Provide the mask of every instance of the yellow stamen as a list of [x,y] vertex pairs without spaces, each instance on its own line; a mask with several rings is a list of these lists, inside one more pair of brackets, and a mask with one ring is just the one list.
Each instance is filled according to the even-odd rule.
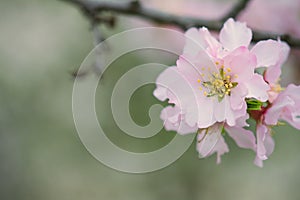
[[283,88],[282,88],[280,84],[276,84],[272,86],[271,85],[271,90],[277,93],[279,93],[285,89]]
[[[219,73],[215,71],[212,71],[211,74],[205,74],[206,78],[205,81],[201,80],[202,85],[204,88],[200,87],[199,88],[200,91],[206,90],[203,92],[204,96],[208,97],[212,97],[214,96],[218,97],[218,101],[220,102],[225,96],[226,95],[231,95],[231,90],[236,87],[236,85],[239,83],[235,82],[231,82],[232,80],[232,75],[224,75],[224,69],[219,69]],[[229,70],[225,69],[227,70],[225,71],[231,71]],[[201,74],[202,76],[204,75],[202,74]]]
[[217,78],[219,78],[220,74],[216,72],[214,72],[213,75]]
[[227,72],[231,72],[231,68],[227,68]]

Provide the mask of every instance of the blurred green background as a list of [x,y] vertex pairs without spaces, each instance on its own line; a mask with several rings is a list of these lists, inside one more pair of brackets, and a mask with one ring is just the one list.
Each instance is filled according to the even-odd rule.
[[[215,155],[205,159],[198,159],[194,143],[180,159],[168,167],[152,173],[138,175],[122,173],[106,167],[92,157],[81,143],[74,126],[72,115],[72,95],[73,79],[70,74],[79,67],[83,60],[93,47],[89,24],[77,9],[71,5],[58,1],[34,0],[14,0],[10,1],[0,1],[0,51],[1,72],[0,77],[0,161],[0,200],[26,200],[45,199],[77,200],[111,199],[115,200],[192,199],[221,199],[225,200],[242,199],[299,199],[300,170],[300,135],[298,131],[288,126],[280,127],[275,129],[276,148],[273,154],[262,169],[253,165],[254,153],[247,150],[238,149],[230,138],[226,138],[230,148],[230,153],[223,156],[221,165],[215,165]],[[137,64],[145,63],[142,58],[129,54],[114,63],[105,74],[103,84],[105,89],[97,93],[98,104],[97,109],[99,117],[112,135],[108,136],[116,143],[125,148],[136,148],[142,151],[166,144],[176,133],[163,131],[153,138],[145,141],[131,138],[120,131],[113,122],[109,106],[112,87],[121,75]],[[149,123],[148,110],[151,105],[159,102],[152,97],[153,85],[148,85],[139,89],[132,98],[131,105],[132,117],[140,126]],[[104,32],[108,35],[123,30],[122,24],[113,30]],[[94,78],[96,75],[90,74],[82,79]],[[170,65],[175,61],[170,59]]]

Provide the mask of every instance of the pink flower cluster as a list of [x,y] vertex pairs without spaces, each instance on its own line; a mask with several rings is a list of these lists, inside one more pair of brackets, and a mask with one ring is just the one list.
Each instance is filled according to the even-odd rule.
[[[186,43],[182,54],[177,61],[175,66],[170,67],[161,73],[157,79],[157,87],[154,92],[155,97],[162,101],[168,100],[169,106],[163,109],[161,116],[166,130],[174,130],[180,134],[197,133],[197,150],[201,158],[217,153],[217,163],[221,162],[221,155],[230,151],[223,137],[228,134],[236,143],[239,147],[250,149],[256,152],[255,164],[261,167],[274,148],[274,142],[272,136],[271,127],[278,125],[280,119],[300,130],[300,87],[290,84],[285,90],[278,83],[281,72],[281,67],[289,55],[289,46],[284,42],[272,40],[261,41],[251,48],[250,43],[252,39],[252,31],[243,23],[228,19],[221,30],[219,36],[219,40],[212,36],[207,28],[191,28],[186,33]],[[246,119],[253,118],[256,122],[256,135],[247,129],[248,125]]]

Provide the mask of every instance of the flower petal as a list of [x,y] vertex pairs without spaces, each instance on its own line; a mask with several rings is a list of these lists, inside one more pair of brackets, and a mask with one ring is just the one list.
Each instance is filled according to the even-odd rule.
[[157,88],[154,92],[154,95],[158,98],[164,100],[168,98],[172,98],[172,102],[176,102],[176,104],[180,109],[183,115],[185,113],[186,121],[191,127],[194,127],[198,120],[198,104],[197,95],[200,94],[197,90],[196,92],[195,89],[179,71],[177,67],[169,67],[159,75],[156,82]]
[[254,134],[252,132],[241,127],[236,127],[225,126],[225,130],[226,130],[230,137],[232,137],[238,146],[242,148],[251,149],[255,151],[256,149],[256,145],[255,141],[256,141]]
[[257,134],[257,157],[262,160],[266,160],[267,158],[267,153],[264,143],[264,139],[265,141],[266,136],[268,133],[268,128],[266,126],[259,124],[258,123],[257,128],[256,132],[257,130],[256,136]]
[[265,116],[265,120],[264,120],[267,125],[277,125],[279,119],[281,115],[284,108],[290,105],[292,106],[295,104],[294,100],[289,97],[290,96],[285,96],[283,92],[273,103],[271,107],[266,111]]
[[221,102],[218,102],[217,98],[210,99],[212,100],[210,101],[214,101],[214,111],[213,109],[215,119],[217,120],[215,121],[222,122],[226,120],[226,106],[230,105],[229,104],[229,99],[226,95]]
[[270,40],[261,41],[256,44],[252,49],[251,52],[255,54],[257,59],[257,67],[268,67],[274,65],[279,61],[281,52],[281,48],[282,46],[280,42],[274,40],[268,39]]
[[252,98],[256,98],[256,99],[264,102],[268,100],[268,90],[270,89],[269,85],[265,82],[262,76],[258,74],[254,74],[254,76],[248,82],[244,82],[248,90],[248,94],[247,97]]
[[287,60],[289,54],[290,48],[285,42],[280,42],[280,57],[278,61],[275,65],[271,66],[269,66],[265,72],[264,77],[266,81],[270,84],[276,84],[280,77],[281,73],[281,67],[283,63]]
[[183,54],[196,55],[199,50],[200,49],[204,50],[205,48],[206,50],[207,44],[205,40],[204,33],[205,32],[199,30],[195,28],[189,28],[185,34],[186,39],[184,48],[183,53]]
[[200,84],[196,81],[199,79],[202,79],[202,74],[208,73],[208,71],[202,71],[202,68],[206,68],[205,69],[209,68],[213,71],[216,71],[217,69],[215,65],[211,59],[205,51],[201,50],[195,55],[197,56],[184,55],[180,56],[176,63],[179,71],[182,74],[187,78],[187,80],[191,82],[191,84]]
[[[214,124],[216,121],[214,117],[214,104],[211,98],[203,97],[205,98],[198,98],[198,112],[199,110],[197,121],[198,128],[206,128]],[[185,116],[187,121],[190,121],[189,117],[192,117],[192,115]]]
[[193,63],[194,59],[187,56],[180,56],[176,63],[176,65],[180,74],[184,76],[188,82],[189,81],[191,84],[195,84],[195,86],[196,88],[198,84],[197,81],[201,76],[201,74],[200,67]]
[[225,22],[223,27],[221,31],[220,32],[220,41],[225,48],[231,51],[241,46],[243,46],[248,47],[252,38],[252,31],[247,27],[245,23],[235,21],[231,18]]
[[230,99],[230,104],[232,109],[237,110],[242,108],[243,104],[248,93],[248,90],[243,83],[239,83],[231,92]]
[[254,54],[250,52],[249,51],[246,47],[239,47],[233,51],[225,57],[224,58],[224,63],[225,71],[229,68],[231,72],[228,72],[227,75],[231,75],[232,79],[232,81],[239,82],[245,82],[249,80],[254,74],[254,70],[256,66],[256,58]]
[[200,158],[206,157],[212,154],[215,146],[218,142],[221,137],[221,133],[223,126],[221,123],[217,123],[212,126],[206,129],[202,129],[199,133],[197,137],[197,141],[198,141],[197,145],[197,149]]
[[262,168],[263,166],[263,160],[262,160],[256,156],[254,162],[255,165]]
[[[212,125],[216,122],[213,116],[213,103],[211,98],[207,98],[199,88],[202,86],[198,81],[198,79],[202,81],[206,78],[201,76],[199,72],[200,68],[206,67],[206,68],[210,67],[212,71],[217,70],[214,64],[209,57],[204,51],[199,51],[196,57],[187,55],[181,56],[177,62],[178,71],[186,80],[191,85],[194,90],[195,96],[197,98],[197,102],[193,105],[197,108],[193,111],[195,115],[187,113],[185,117],[187,122],[191,127],[196,119],[199,128],[206,128]],[[205,72],[201,71],[201,73],[210,73],[206,69]],[[194,112],[198,109],[199,113]]]
[[180,134],[185,135],[183,134],[193,133],[197,131],[197,126],[191,127],[184,121],[184,116],[179,112],[181,112],[179,108],[180,107],[175,106],[173,107],[171,106],[167,106],[167,107],[163,109],[160,116],[163,121],[164,121],[164,125],[165,129],[169,131],[171,130],[176,131]]
[[233,126],[236,124],[236,120],[240,117],[241,117],[241,113],[243,113],[242,115],[246,113],[246,109],[243,105],[239,110],[234,110],[231,108],[229,96],[225,96],[221,102],[218,102],[217,99],[214,99],[214,116],[216,121],[219,122],[224,122],[224,121],[231,126]]
[[210,33],[207,28],[203,27],[199,29],[194,28],[190,28],[185,34],[186,40],[186,42],[183,53],[185,55],[192,55],[190,56],[196,55],[199,51],[204,50],[211,49],[209,50],[216,49],[217,49],[221,47],[221,45]]
[[271,155],[274,150],[275,144],[273,139],[269,131],[270,131],[267,127],[261,124],[260,123],[257,127],[257,155],[254,162],[257,166],[262,167],[263,167],[263,160],[265,160]]
[[247,112],[246,114],[237,119],[236,126],[241,127],[249,127],[249,125],[246,120],[249,119],[249,115]]
[[214,152],[218,153],[217,154],[217,164],[220,164],[221,162],[221,156],[226,153],[229,152],[229,149],[223,137],[221,136],[214,148],[213,151]]
[[280,93],[272,104],[272,105],[267,111],[265,115],[265,123],[272,125],[276,125],[279,119],[285,120],[293,126],[298,129],[300,129],[300,86],[295,86],[297,85],[290,84],[284,91]]
[[283,115],[282,118],[284,120],[294,127],[295,128],[300,130],[300,109],[295,110],[297,111],[294,110],[289,112],[291,113],[287,115]]

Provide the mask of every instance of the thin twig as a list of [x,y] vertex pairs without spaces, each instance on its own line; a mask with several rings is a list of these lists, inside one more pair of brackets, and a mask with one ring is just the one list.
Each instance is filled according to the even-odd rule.
[[94,38],[93,44],[94,42],[94,46],[96,49],[96,53],[95,68],[94,68],[97,74],[102,74],[102,70],[104,63],[103,65],[103,61],[100,56],[101,56],[102,52],[100,48],[97,48],[97,45],[104,41],[104,38],[101,33],[98,26],[97,27],[97,23],[92,22],[91,27],[93,35],[93,40]]
[[[68,2],[73,3],[80,7],[85,13],[91,16],[96,16],[100,13],[104,11],[109,11],[113,12],[117,14],[122,14],[135,16],[161,24],[175,25],[185,30],[191,27],[200,27],[204,26],[211,30],[218,30],[222,29],[223,21],[225,18],[221,20],[205,20],[197,18],[191,17],[184,17],[176,15],[171,14],[157,10],[144,7],[141,3],[135,0],[127,2],[105,2],[101,1],[89,0],[62,0]],[[261,32],[257,31],[253,31],[253,42],[256,42],[260,40],[275,39],[279,38],[283,41],[287,42],[290,46],[296,48],[300,48],[300,40],[292,37],[288,35],[282,35],[271,33]],[[249,0],[243,0],[238,4],[233,9],[226,17],[234,17],[240,13],[246,6]]]

